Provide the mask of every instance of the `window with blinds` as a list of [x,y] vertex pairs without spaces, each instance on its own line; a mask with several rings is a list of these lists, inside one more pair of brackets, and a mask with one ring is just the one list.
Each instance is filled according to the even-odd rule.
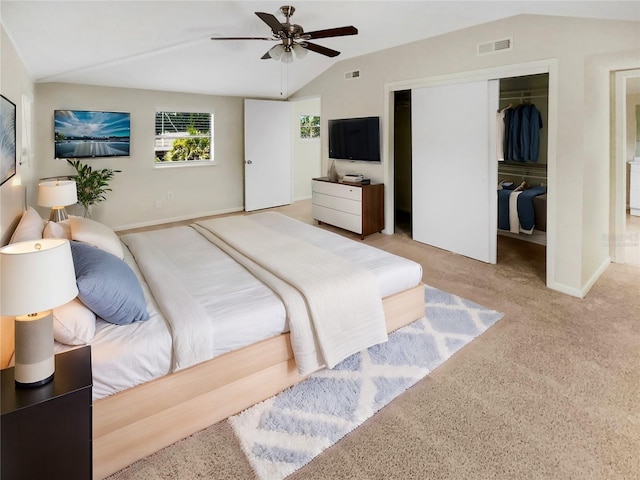
[[174,112],[160,111],[155,114],[155,163],[164,164],[169,162],[198,163],[213,163],[213,114],[209,113],[183,112]]

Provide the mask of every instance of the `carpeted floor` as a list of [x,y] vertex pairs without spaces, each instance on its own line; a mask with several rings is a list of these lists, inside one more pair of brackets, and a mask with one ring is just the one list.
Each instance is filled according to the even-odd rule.
[[[492,266],[414,242],[405,235],[388,236],[377,234],[365,238],[365,243],[408,257],[423,264],[423,282],[506,314],[494,326],[321,455],[288,478],[295,479],[582,479],[640,479],[640,268],[612,263],[584,299],[577,299],[545,288],[545,248],[501,236],[498,241],[498,264]],[[111,479],[251,479],[255,477],[227,421],[210,427],[123,470]],[[309,219],[306,210],[295,206],[281,210],[302,220]]]

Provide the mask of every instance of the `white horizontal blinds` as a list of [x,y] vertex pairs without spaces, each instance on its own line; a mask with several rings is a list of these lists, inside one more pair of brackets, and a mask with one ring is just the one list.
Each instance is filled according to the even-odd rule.
[[155,140],[156,162],[201,160],[212,161],[213,117],[212,113],[159,111],[155,116]]

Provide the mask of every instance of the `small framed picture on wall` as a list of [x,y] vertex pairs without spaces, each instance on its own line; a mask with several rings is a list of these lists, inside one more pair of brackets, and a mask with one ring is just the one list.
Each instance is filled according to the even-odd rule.
[[0,185],[5,183],[9,179],[16,174],[16,105],[0,94]]

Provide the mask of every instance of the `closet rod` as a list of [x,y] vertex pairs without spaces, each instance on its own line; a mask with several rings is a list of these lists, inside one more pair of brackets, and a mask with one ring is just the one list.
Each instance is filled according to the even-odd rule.
[[527,100],[535,98],[548,98],[548,95],[518,95],[516,96],[502,96],[498,99],[502,100]]
[[506,90],[500,91],[500,96],[533,96],[531,95],[540,96],[548,96],[548,89],[544,88],[535,88],[531,89]]
[[517,173],[511,173],[499,172],[499,177],[506,176],[517,177],[521,177],[523,181],[525,178],[533,178],[545,180],[547,179],[547,176],[532,175]]

